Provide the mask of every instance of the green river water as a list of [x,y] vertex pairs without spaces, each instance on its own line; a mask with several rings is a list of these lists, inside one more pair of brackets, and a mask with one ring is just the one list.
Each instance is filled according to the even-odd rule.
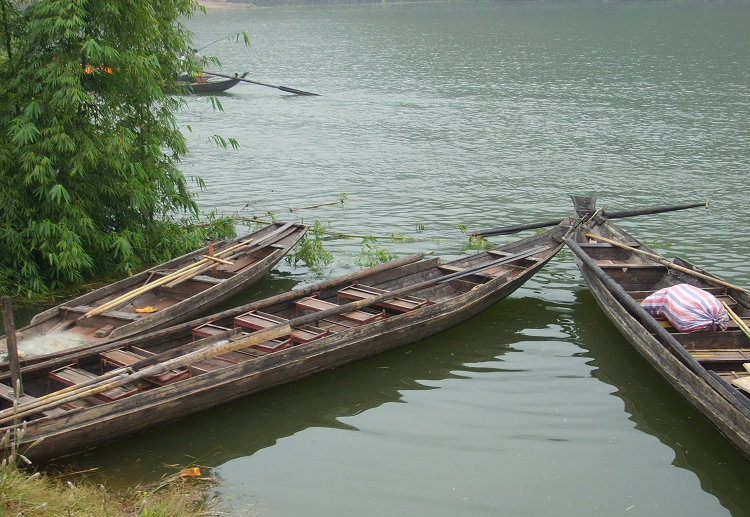
[[[179,117],[193,148],[183,171],[203,177],[207,186],[198,199],[203,210],[251,217],[273,212],[279,220],[321,221],[337,232],[368,235],[404,234],[416,240],[377,243],[397,256],[431,249],[446,259],[472,252],[458,225],[476,229],[559,218],[572,211],[568,194],[594,195],[613,210],[711,199],[713,207],[623,220],[621,225],[668,256],[680,255],[738,284],[750,284],[747,193],[750,147],[750,4],[725,2],[686,3],[579,2],[415,4],[263,9],[242,7],[210,11],[188,21],[198,47],[239,30],[249,33],[251,47],[223,40],[202,51],[220,57],[224,72],[251,71],[251,79],[321,93],[321,97],[294,97],[271,88],[242,84],[219,97],[225,112],[215,112],[205,98],[189,98]],[[113,483],[147,482],[190,462],[215,468],[222,507],[231,515],[294,516],[358,515],[449,516],[750,516],[749,462],[678,395],[626,343],[595,304],[567,251],[563,252],[513,296],[459,327],[404,348],[185,419],[71,459],[73,470],[92,468]],[[266,279],[233,301],[242,302],[318,280],[309,269],[281,264]],[[324,243],[335,258],[324,277],[356,270],[362,239],[335,239]],[[240,149],[225,151],[208,141],[215,134],[238,139]],[[345,192],[346,203],[305,210],[290,209],[339,200]],[[492,238],[498,245],[516,237]]]

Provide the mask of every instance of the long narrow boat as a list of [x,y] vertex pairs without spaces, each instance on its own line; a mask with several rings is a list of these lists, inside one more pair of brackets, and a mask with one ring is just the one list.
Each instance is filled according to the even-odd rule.
[[[220,242],[197,250],[61,304],[36,315],[28,325],[15,332],[22,363],[28,364],[53,357],[68,349],[92,346],[157,329],[193,318],[261,278],[293,247],[308,229],[305,225],[293,223],[274,223],[232,242]],[[0,351],[5,352],[6,346],[4,336],[0,341]],[[95,308],[107,308],[97,315]],[[0,370],[7,369],[7,363],[0,366]],[[215,258],[206,257],[210,250]]]
[[207,79],[202,82],[193,81],[187,82],[182,82],[178,84],[186,93],[196,94],[217,93],[224,92],[238,84],[247,76],[249,72],[245,72],[241,75],[235,74],[235,78],[225,79]]
[[[25,446],[41,439],[25,453],[37,461],[53,458],[175,420],[212,407],[411,343],[456,325],[505,298],[535,274],[561,249],[564,236],[569,235],[578,221],[571,218],[545,233],[449,262],[419,254],[261,300],[208,317],[34,365],[22,370],[24,397],[17,407],[0,411],[0,434],[15,421],[25,421],[25,431],[17,444],[25,451]],[[0,395],[9,390],[9,375],[0,373],[0,382],[6,384]],[[47,392],[50,387],[66,391]],[[5,408],[11,404],[6,396]]]
[[[709,420],[746,455],[750,455],[750,338],[742,329],[750,320],[750,298],[747,291],[722,281],[713,275],[680,258],[669,261],[608,220],[594,216],[592,220],[581,226],[573,238],[566,239],[566,243],[574,253],[576,262],[592,294],[606,315],[632,345],[679,393]],[[710,293],[726,305],[737,316],[724,331],[680,332],[666,320],[656,319],[640,305],[644,299],[658,290],[679,284],[689,284]],[[590,198],[577,198],[577,214],[589,218],[593,214],[594,200]]]

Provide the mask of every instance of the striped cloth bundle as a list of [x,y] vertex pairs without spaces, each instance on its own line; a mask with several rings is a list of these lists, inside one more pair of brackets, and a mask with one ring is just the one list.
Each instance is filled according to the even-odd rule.
[[726,329],[729,318],[726,310],[720,301],[713,295],[697,287],[685,283],[662,289],[644,299],[641,304],[645,310],[655,317],[666,318],[679,332],[691,332],[721,330]]

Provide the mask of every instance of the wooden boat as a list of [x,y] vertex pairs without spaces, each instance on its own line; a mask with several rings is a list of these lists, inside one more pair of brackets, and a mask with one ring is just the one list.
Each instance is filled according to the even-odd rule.
[[[25,431],[17,443],[21,448],[42,439],[24,453],[37,461],[53,458],[171,421],[261,391],[267,390],[334,367],[387,351],[421,339],[458,324],[508,296],[541,269],[562,247],[562,238],[570,233],[577,221],[571,218],[549,231],[506,245],[445,263],[420,254],[390,262],[165,329],[23,368],[22,375],[25,395],[17,409],[0,410],[0,434],[15,421],[25,421]],[[6,394],[10,384],[7,372],[0,377]],[[49,387],[67,390],[48,393]],[[6,395],[5,408],[11,403]]]
[[[742,329],[750,319],[750,297],[748,291],[728,284],[683,259],[676,258],[671,262],[658,256],[654,251],[608,220],[595,217],[577,231],[575,237],[565,241],[574,253],[576,262],[594,297],[606,315],[638,352],[687,400],[745,454],[750,456],[750,378],[750,338]],[[712,294],[727,305],[738,318],[723,331],[685,333],[677,331],[667,320],[656,320],[639,303],[657,290],[684,283],[698,287]],[[578,215],[588,218],[593,214],[593,199],[577,198]]]
[[[205,258],[210,247],[202,248],[66,302],[36,315],[28,325],[16,331],[16,338],[22,362],[27,364],[58,355],[60,350],[90,346],[164,327],[192,318],[258,280],[272,268],[306,232],[307,226],[294,223],[273,223],[254,233],[231,242],[223,242],[210,246],[215,258]],[[5,351],[5,337],[0,340],[0,350]]]
[[235,78],[227,79],[217,79],[211,78],[207,79],[203,82],[191,81],[178,83],[178,85],[184,88],[189,93],[195,94],[218,93],[223,92],[233,87],[239,83],[247,76],[249,72],[245,72],[241,75],[235,74]]

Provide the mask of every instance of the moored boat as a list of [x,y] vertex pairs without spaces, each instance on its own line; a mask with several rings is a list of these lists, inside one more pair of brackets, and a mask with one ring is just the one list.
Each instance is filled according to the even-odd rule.
[[214,93],[218,93],[226,91],[236,85],[250,73],[245,71],[242,75],[234,74],[235,78],[219,79],[206,79],[202,82],[194,81],[181,81],[177,85],[187,93],[197,94]]
[[[632,345],[675,389],[746,455],[750,456],[750,342],[747,324],[750,320],[750,297],[745,289],[728,283],[680,258],[669,261],[610,221],[595,215],[593,198],[576,198],[578,215],[591,220],[581,226],[573,237],[566,239],[566,243],[574,253],[576,262],[593,296],[605,314]],[[651,303],[669,289],[679,289],[680,296],[691,293],[696,286],[702,298],[724,307],[730,318],[725,330],[720,330],[724,323],[708,325],[706,331],[685,332],[686,323],[671,315],[666,318],[652,315]]]
[[[22,372],[25,397],[15,409],[0,410],[0,425],[12,428],[14,422],[25,421],[25,430],[16,444],[28,456],[38,461],[53,458],[187,416],[196,412],[411,343],[458,324],[508,296],[541,269],[561,248],[563,239],[579,221],[570,217],[553,229],[507,245],[448,262],[419,254],[285,293],[139,337],[130,338],[24,368]],[[9,376],[0,374],[0,380],[9,388]],[[47,393],[49,386],[63,390]]]
[[[174,324],[194,317],[258,280],[277,264],[307,231],[306,225],[294,223],[273,223],[253,233],[230,242],[221,242],[197,250],[61,304],[36,315],[27,326],[15,331],[22,365],[52,358],[71,348],[77,349],[104,343]],[[0,353],[5,354],[6,344],[4,336],[0,340]],[[0,369],[7,370],[7,362]]]

